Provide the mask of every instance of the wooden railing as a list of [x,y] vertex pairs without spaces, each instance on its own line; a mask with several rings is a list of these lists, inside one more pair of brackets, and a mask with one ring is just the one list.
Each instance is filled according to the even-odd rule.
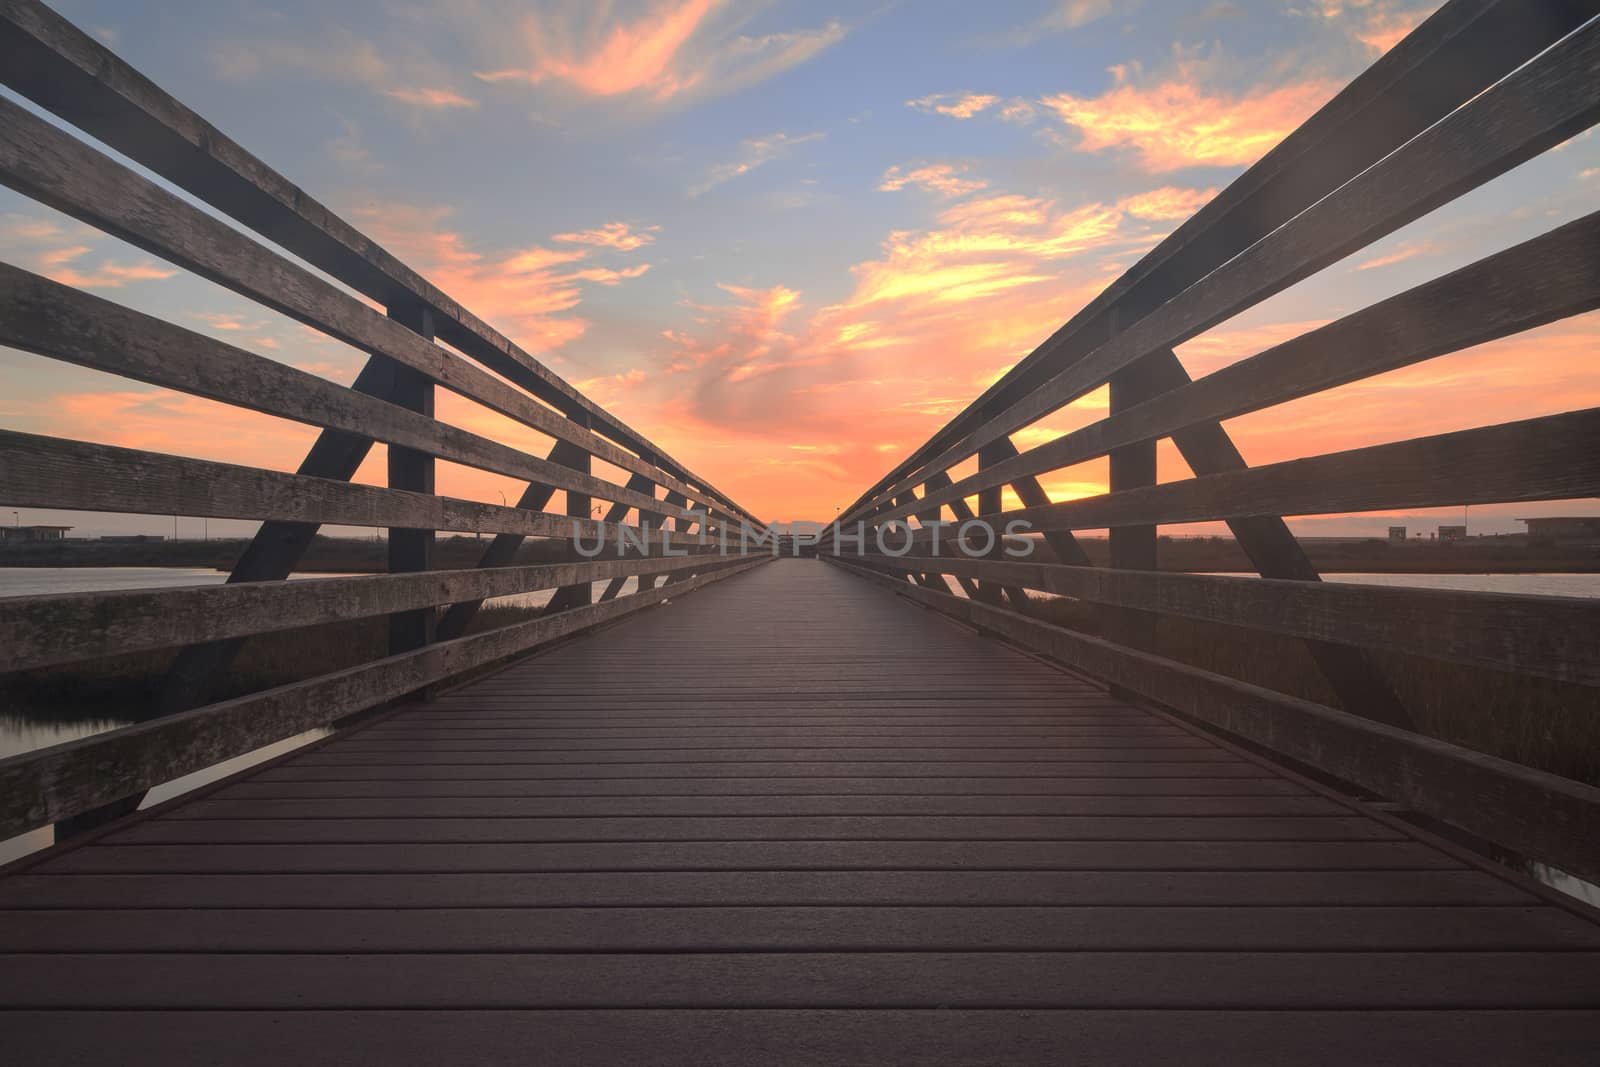
[[[10,100],[0,99],[0,180],[13,189],[369,355],[349,388],[9,265],[0,264],[0,345],[316,427],[322,432],[294,474],[11,431],[0,432],[0,497],[8,506],[259,520],[261,525],[224,586],[0,599],[0,671],[14,671],[156,649],[181,648],[168,671],[158,719],[0,761],[0,838],[50,823],[74,831],[130,809],[150,786],[422,690],[459,675],[682,594],[761,562],[748,543],[755,517],[670,457],[69,23],[33,0],[0,0],[0,78],[12,89],[284,250],[282,254]],[[389,617],[388,658],[219,703],[212,696],[244,641],[254,635],[378,615]],[[388,528],[388,575],[286,582],[322,525]],[[548,455],[534,455],[432,417],[437,385],[554,440]],[[433,466],[439,458],[528,483],[514,507],[436,495]],[[555,589],[539,616],[477,634],[467,628],[484,599]],[[605,556],[542,566],[513,565],[524,538],[576,538],[608,541]],[[435,531],[493,536],[475,569],[431,570]],[[351,480],[375,443],[388,446],[388,487],[355,484]],[[625,485],[591,474],[591,458],[628,473]],[[291,255],[387,309],[387,315],[292,259]],[[566,496],[564,514],[543,511],[558,490]],[[595,500],[610,504],[601,519],[592,518]]]
[[[1600,496],[1600,408],[1248,468],[1221,422],[1600,307],[1600,212],[1585,217],[1192,381],[1172,349],[1590,127],[1600,116],[1600,3],[1452,0],[1160,244],[841,514],[839,528],[866,541],[823,540],[822,555],[924,603],[1102,678],[1121,691],[1157,701],[1491,841],[1592,878],[1600,873],[1600,790],[1421,736],[1369,652],[1378,648],[1586,686],[1600,685],[1600,602],[1325,584],[1281,517]],[[1344,711],[1336,710],[1200,670],[1151,653],[1152,619],[1160,613],[1302,638]],[[1223,520],[1264,581],[1157,572],[1157,525]],[[997,532],[1018,520],[1043,537],[1053,562],[968,557],[947,547],[959,529],[934,530],[929,522],[980,520]],[[1105,384],[1111,393],[1106,417],[1020,453],[1010,437]],[[1100,605],[1099,636],[1048,624],[1028,614],[1026,589]],[[1039,476],[1109,456],[1109,493],[1052,503]],[[1170,438],[1194,477],[1156,485],[1155,445]],[[1108,528],[1111,569],[1092,568],[1075,531]],[[953,479],[951,470],[976,455],[977,472]],[[1022,506],[1001,506],[1008,487]]]

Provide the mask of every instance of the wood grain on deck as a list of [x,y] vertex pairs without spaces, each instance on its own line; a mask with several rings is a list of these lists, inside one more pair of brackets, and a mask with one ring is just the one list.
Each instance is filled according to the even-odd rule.
[[19,1062],[450,1062],[737,1063],[1584,1062],[1600,1037],[1600,926],[1366,811],[818,562],[785,559],[233,779],[0,880],[0,1019]]

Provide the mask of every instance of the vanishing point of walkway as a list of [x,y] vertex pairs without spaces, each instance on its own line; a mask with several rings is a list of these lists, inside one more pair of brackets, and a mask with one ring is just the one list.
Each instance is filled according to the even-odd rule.
[[1378,814],[949,622],[821,562],[782,560],[553,651],[160,808],[0,882],[0,977],[13,1062],[419,1062],[950,1063],[1189,1062],[1579,1062],[1596,1022],[1600,927]]

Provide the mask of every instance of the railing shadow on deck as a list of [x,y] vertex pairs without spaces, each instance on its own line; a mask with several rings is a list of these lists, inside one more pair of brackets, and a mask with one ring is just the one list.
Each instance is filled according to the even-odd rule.
[[[166,679],[161,718],[0,761],[0,839],[54,822],[59,833],[86,829],[134,808],[149,787],[406,696],[565,636],[606,623],[759,564],[747,536],[755,516],[672,458],[71,24],[33,0],[0,1],[0,77],[8,87],[284,250],[280,253],[10,100],[0,99],[0,182],[369,356],[350,388],[0,262],[0,345],[317,427],[321,433],[296,472],[288,473],[9,431],[0,432],[0,496],[13,506],[259,520],[260,528],[224,586],[12,598],[0,601],[0,671],[15,671],[157,649],[181,648]],[[388,658],[215,704],[212,693],[248,637],[340,620],[389,617]],[[388,528],[390,574],[284,582],[322,524]],[[439,386],[551,439],[548,455],[534,455],[433,418],[434,391]],[[528,482],[514,507],[437,495],[434,461],[445,460]],[[519,623],[469,635],[468,625],[485,599],[555,589],[543,614]],[[493,535],[475,569],[430,570],[435,531]],[[513,565],[524,538],[579,540],[589,549],[552,566]],[[374,443],[388,446],[388,487],[351,482]],[[591,474],[592,459],[627,472],[625,485]],[[388,310],[386,314],[298,263],[292,256]],[[564,513],[544,510],[558,491],[565,495]],[[599,539],[616,548],[586,562]]]
[[[1587,216],[1192,381],[1172,349],[1592,126],[1600,117],[1600,6],[1586,3],[1454,0],[1441,8],[854,502],[822,544],[822,557],[927,605],[1100,678],[1122,693],[1161,704],[1520,854],[1593,880],[1600,875],[1600,789],[1420,735],[1370,652],[1395,652],[1588,687],[1600,686],[1600,601],[1324,584],[1282,517],[1600,496],[1600,408],[1248,468],[1221,422],[1600,308],[1600,212]],[[1152,652],[1153,621],[1159,614],[1301,639],[1344,710],[1338,710],[1197,669]],[[1157,571],[1157,524],[1225,521],[1263,580]],[[1010,437],[1107,384],[1111,399],[1106,417],[1020,453]],[[1052,562],[1018,561],[975,532],[980,559],[951,545],[973,520],[996,532],[1017,521],[1042,537]],[[1039,476],[1109,456],[1109,493],[1052,503]],[[1047,623],[1029,613],[1027,590],[1077,599],[1099,611],[1099,636]],[[1157,440],[1171,439],[1193,477],[1156,485]],[[1109,528],[1111,568],[1093,568],[1073,531]],[[977,472],[954,478],[951,470],[977,456]],[[1002,506],[1008,488],[1021,506]]]

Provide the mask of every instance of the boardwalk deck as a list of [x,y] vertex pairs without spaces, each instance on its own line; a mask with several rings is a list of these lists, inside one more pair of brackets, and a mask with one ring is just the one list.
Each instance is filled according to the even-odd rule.
[[0,881],[0,991],[8,1052],[17,1062],[279,1063],[682,1062],[1148,1063],[1181,1053],[1185,1062],[1590,1062],[1600,1031],[1600,925],[1377,814],[817,562],[783,560],[544,654],[424,705],[411,706],[53,854]]

